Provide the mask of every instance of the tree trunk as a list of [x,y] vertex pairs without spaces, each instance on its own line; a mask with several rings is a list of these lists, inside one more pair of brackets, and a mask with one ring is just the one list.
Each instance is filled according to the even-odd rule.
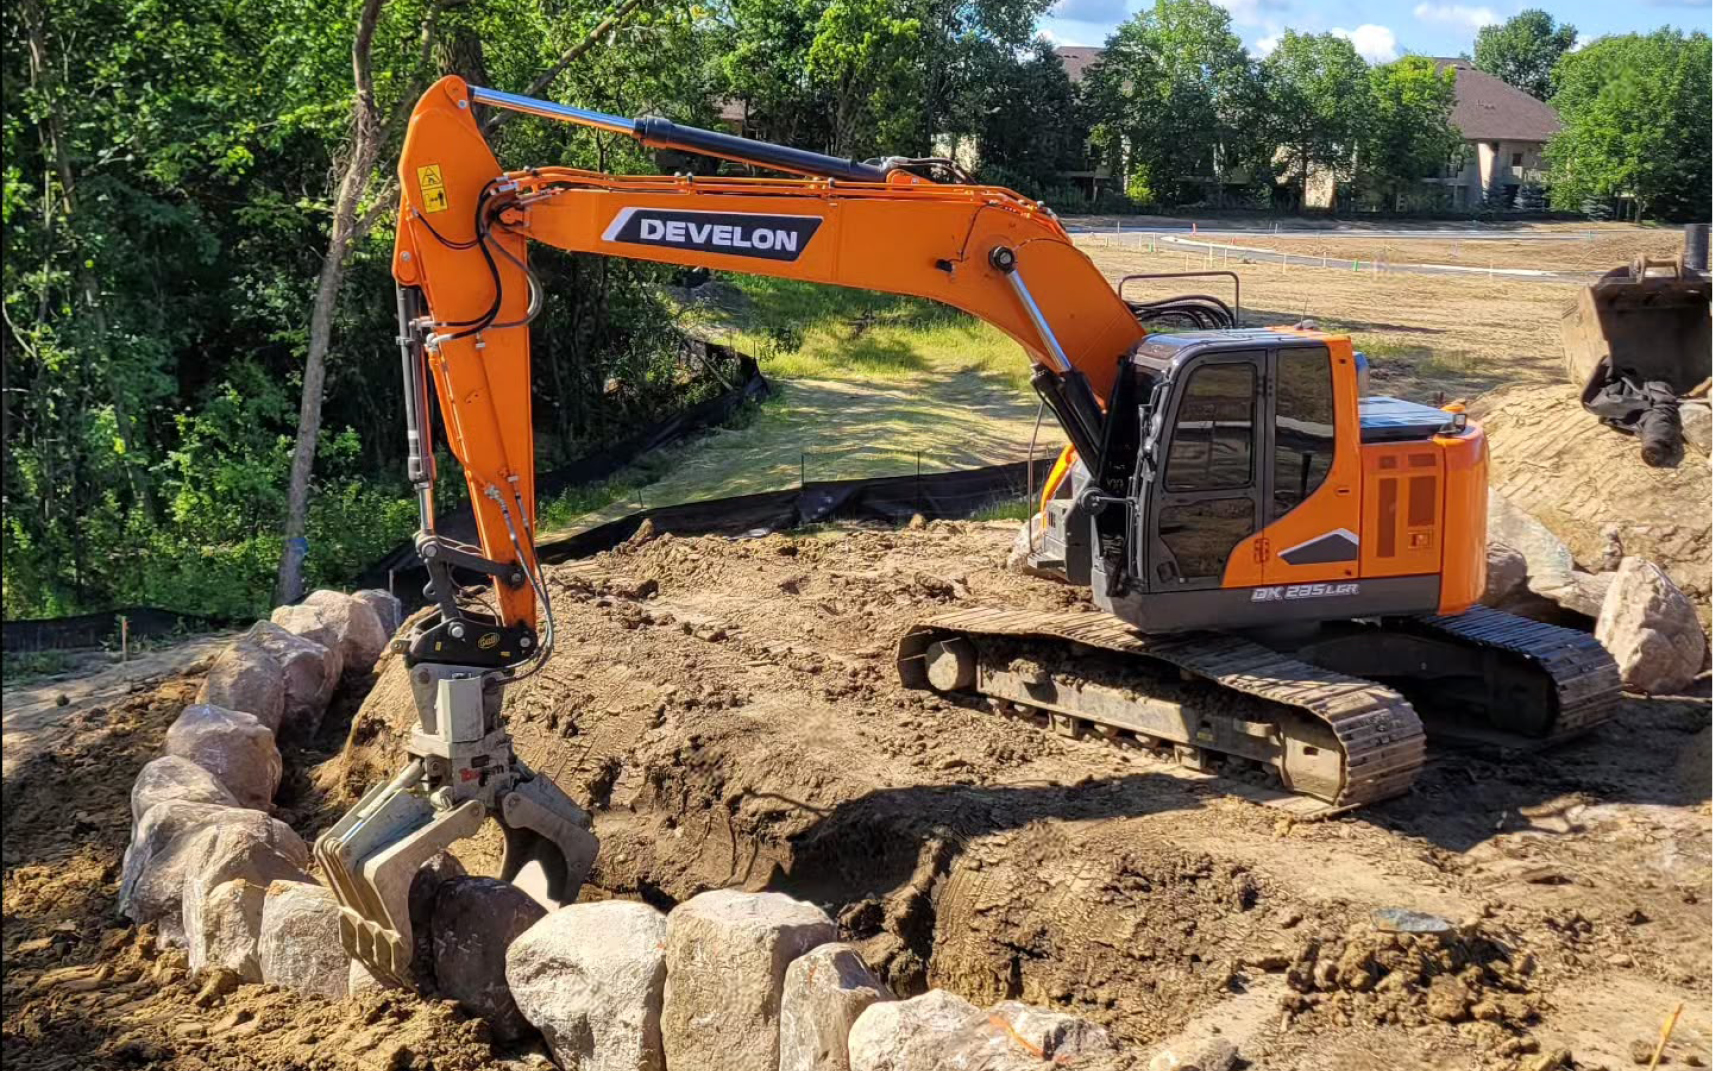
[[380,145],[380,131],[371,73],[371,52],[376,25],[384,0],[364,0],[352,49],[355,90],[351,136],[345,166],[337,188],[328,247],[320,271],[312,312],[298,428],[291,468],[283,547],[276,590],[276,604],[296,602],[304,593],[304,564],[309,548],[305,537],[310,484],[320,426],[326,358],[329,349],[333,317],[348,254],[359,233],[357,210],[372,173]]

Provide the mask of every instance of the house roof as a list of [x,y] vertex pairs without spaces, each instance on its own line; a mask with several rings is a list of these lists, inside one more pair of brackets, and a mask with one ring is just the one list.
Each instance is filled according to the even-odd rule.
[[1084,80],[1090,67],[1097,63],[1105,50],[1099,47],[1087,46],[1061,46],[1054,49],[1055,53],[1061,60],[1071,83],[1076,84]]
[[1473,67],[1467,59],[1436,59],[1437,70],[1452,67],[1456,72],[1456,102],[1450,119],[1466,140],[1548,141],[1562,127],[1561,121],[1553,107],[1496,77]]

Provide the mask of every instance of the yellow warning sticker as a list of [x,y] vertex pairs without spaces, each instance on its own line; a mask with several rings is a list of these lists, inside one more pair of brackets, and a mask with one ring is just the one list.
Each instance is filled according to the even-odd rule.
[[425,165],[417,169],[417,173],[424,213],[434,213],[444,211],[448,208],[448,200],[444,186],[440,165]]

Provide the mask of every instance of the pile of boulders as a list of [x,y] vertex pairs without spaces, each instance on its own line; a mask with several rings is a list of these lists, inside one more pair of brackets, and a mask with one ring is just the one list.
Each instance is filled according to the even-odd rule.
[[505,955],[505,979],[522,1017],[540,1030],[560,1065],[590,1071],[661,1071],[666,1068],[720,1068],[732,1071],[916,1071],[952,1067],[1005,1071],[1069,1065],[1116,1051],[1105,1030],[1079,1019],[1007,1001],[984,1011],[945,990],[899,1001],[852,946],[837,942],[837,926],[819,907],[779,894],[719,890],[692,897],[665,915],[647,904],[614,901],[568,905],[545,916],[519,936]]
[[1627,691],[1650,695],[1681,694],[1703,670],[1708,658],[1708,643],[1692,602],[1654,562],[1624,554],[1622,532],[1610,527],[1605,532],[1605,550],[1593,573],[1577,565],[1568,547],[1537,520],[1493,494],[1490,498],[1486,605],[1535,617],[1542,607],[1579,614],[1593,621],[1595,635],[1614,657]]
[[285,770],[278,742],[313,739],[342,680],[368,676],[403,616],[398,600],[380,590],[347,594],[324,590],[274,612],[273,620],[258,622],[216,656],[194,704],[185,708],[166,734],[164,753],[143,767],[132,787],[132,836],[122,864],[118,912],[138,924],[154,923],[162,945],[186,948],[193,972],[229,973],[239,981],[270,982],[337,997],[346,993],[348,965],[339,945],[337,904],[309,875],[310,849],[295,831],[267,813]]

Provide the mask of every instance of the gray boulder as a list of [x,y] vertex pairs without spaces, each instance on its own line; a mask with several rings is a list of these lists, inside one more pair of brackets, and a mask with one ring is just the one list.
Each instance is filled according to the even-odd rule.
[[342,999],[348,995],[349,959],[340,942],[339,906],[332,891],[319,885],[290,881],[275,881],[267,886],[258,941],[258,957],[263,982],[332,999]]
[[513,998],[506,980],[507,949],[517,938],[545,916],[546,910],[518,886],[488,877],[454,877],[441,882],[435,896],[432,924],[434,976],[441,995],[458,1001],[486,1020],[497,1037],[513,1041],[528,1034],[529,1024]]
[[960,1034],[985,1019],[984,1014],[968,1001],[942,990],[932,990],[926,994],[907,1000],[875,1003],[861,1014],[849,1033],[850,1071],[938,1071],[946,1047]]
[[389,639],[397,633],[402,624],[404,614],[402,602],[386,590],[375,589],[363,589],[352,594],[352,598],[367,605],[375,612],[385,634]]
[[224,812],[231,811],[258,814],[230,804],[204,803],[170,800],[150,808],[137,825],[123,857],[118,899],[121,915],[128,915],[127,909],[137,883],[155,854],[182,833],[208,824]]
[[368,673],[385,650],[391,633],[385,629],[375,609],[366,602],[344,593],[323,589],[309,593],[303,603],[322,611],[331,617],[340,634],[341,651],[347,674],[360,676]]
[[466,871],[458,859],[443,850],[424,862],[413,877],[407,896],[407,907],[413,938],[411,970],[417,989],[431,992],[435,987],[434,970],[434,945],[432,923],[436,898],[442,884],[451,879],[466,876]]
[[720,1068],[726,1071],[777,1071],[779,1060],[779,1006],[786,968],[800,955],[837,937],[835,924],[817,907],[780,894],[718,890],[696,896],[675,907],[667,918],[667,969],[662,1018],[663,1042],[668,1066]]
[[1526,512],[1513,505],[1496,491],[1490,490],[1488,497],[1488,544],[1497,543],[1514,549],[1525,558],[1531,588],[1560,585],[1575,569],[1573,555],[1567,546],[1542,523]]
[[792,962],[786,971],[780,1006],[780,1071],[849,1071],[849,1033],[856,1020],[873,1003],[895,999],[887,986],[867,965],[857,951],[849,945],[830,943],[814,948]]
[[309,861],[309,849],[290,827],[257,811],[230,808],[204,823],[187,828],[150,855],[120,911],[137,924],[156,922],[162,945],[176,947],[186,944],[183,897],[188,882],[193,876],[204,881],[206,890],[227,879],[242,878],[263,885],[276,879],[302,880]]
[[252,714],[271,731],[278,731],[283,716],[285,697],[284,672],[279,662],[263,648],[242,637],[222,651],[215,659],[197,696],[197,702]]
[[1602,605],[1596,625],[1596,636],[1614,656],[1626,688],[1646,694],[1671,694],[1684,690],[1702,669],[1708,647],[1693,605],[1656,564],[1631,556],[1622,562]]
[[506,979],[523,1017],[541,1031],[559,1065],[589,1071],[663,1071],[665,1066],[660,1026],[666,970],[664,950],[667,934],[666,916],[645,904],[621,901],[568,905],[547,915],[517,938],[506,954]]
[[262,980],[258,952],[258,946],[266,888],[237,877],[208,887],[195,873],[187,874],[183,897],[184,925],[191,973],[196,974],[209,969],[228,969],[245,982],[258,983]]
[[278,731],[282,738],[309,739],[315,735],[341,676],[344,663],[339,653],[307,637],[296,635],[269,620],[255,623],[245,635],[246,639],[272,656],[282,667],[284,693],[282,721]]
[[186,759],[212,773],[243,806],[266,809],[278,788],[284,767],[272,731],[251,714],[206,704],[197,704],[186,708],[168,730],[165,741],[165,753]]
[[1551,578],[1556,582],[1549,584],[1543,583],[1534,587],[1536,593],[1556,603],[1562,608],[1593,618],[1598,617],[1604,604],[1604,600],[1616,577],[1613,572],[1591,574],[1576,569],[1566,577]]
[[240,806],[239,800],[210,773],[190,760],[177,756],[163,756],[149,762],[142,768],[133,784],[131,792],[132,836],[135,844],[142,820],[149,811],[160,804],[171,802],[209,804],[230,807]]

